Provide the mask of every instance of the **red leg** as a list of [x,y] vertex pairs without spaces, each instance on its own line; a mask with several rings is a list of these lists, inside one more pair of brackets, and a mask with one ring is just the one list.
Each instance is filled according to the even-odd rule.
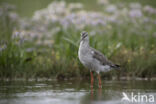
[[99,73],[98,75],[99,85],[100,89],[102,87],[101,82],[101,78]]
[[90,72],[91,78],[91,87],[93,87],[94,78],[93,75],[92,71]]

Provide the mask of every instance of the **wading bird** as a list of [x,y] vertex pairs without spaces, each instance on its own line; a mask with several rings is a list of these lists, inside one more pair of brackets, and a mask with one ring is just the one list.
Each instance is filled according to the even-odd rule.
[[114,64],[105,57],[102,53],[91,47],[90,48],[89,41],[89,37],[87,32],[82,32],[81,35],[81,39],[79,48],[78,53],[78,55],[79,59],[84,66],[90,70],[91,80],[91,87],[93,87],[93,82],[94,80],[92,71],[94,71],[98,74],[99,86],[99,87],[103,87],[101,85],[101,81],[100,72],[107,72],[113,69],[119,69],[119,65]]

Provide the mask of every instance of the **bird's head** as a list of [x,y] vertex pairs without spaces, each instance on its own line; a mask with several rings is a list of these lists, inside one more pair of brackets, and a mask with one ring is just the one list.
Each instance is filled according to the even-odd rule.
[[89,41],[89,37],[87,32],[83,31],[81,34],[81,41]]

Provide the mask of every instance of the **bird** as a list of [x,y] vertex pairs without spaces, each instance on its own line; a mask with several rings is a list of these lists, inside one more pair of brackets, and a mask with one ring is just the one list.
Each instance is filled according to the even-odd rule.
[[89,37],[88,32],[84,31],[82,32],[81,33],[80,43],[78,51],[78,57],[80,61],[86,68],[90,70],[91,82],[91,87],[93,87],[94,78],[93,75],[94,70],[97,73],[98,77],[98,83],[99,87],[102,87],[101,82],[100,72],[107,72],[113,69],[119,69],[120,67],[120,65],[115,64],[108,60],[106,56],[105,56],[99,51],[91,47],[89,43]]

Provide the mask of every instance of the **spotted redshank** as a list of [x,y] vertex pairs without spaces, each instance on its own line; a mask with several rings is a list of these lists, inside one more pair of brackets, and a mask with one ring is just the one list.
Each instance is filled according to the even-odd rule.
[[113,69],[119,69],[120,66],[115,64],[114,64],[105,57],[102,53],[95,49],[91,47],[90,48],[89,41],[89,37],[87,32],[82,32],[81,34],[81,38],[78,54],[79,59],[84,66],[90,70],[91,80],[91,87],[93,87],[93,80],[94,82],[93,73],[91,72],[95,71],[98,75],[99,87],[102,87],[101,82],[100,72],[107,72]]

